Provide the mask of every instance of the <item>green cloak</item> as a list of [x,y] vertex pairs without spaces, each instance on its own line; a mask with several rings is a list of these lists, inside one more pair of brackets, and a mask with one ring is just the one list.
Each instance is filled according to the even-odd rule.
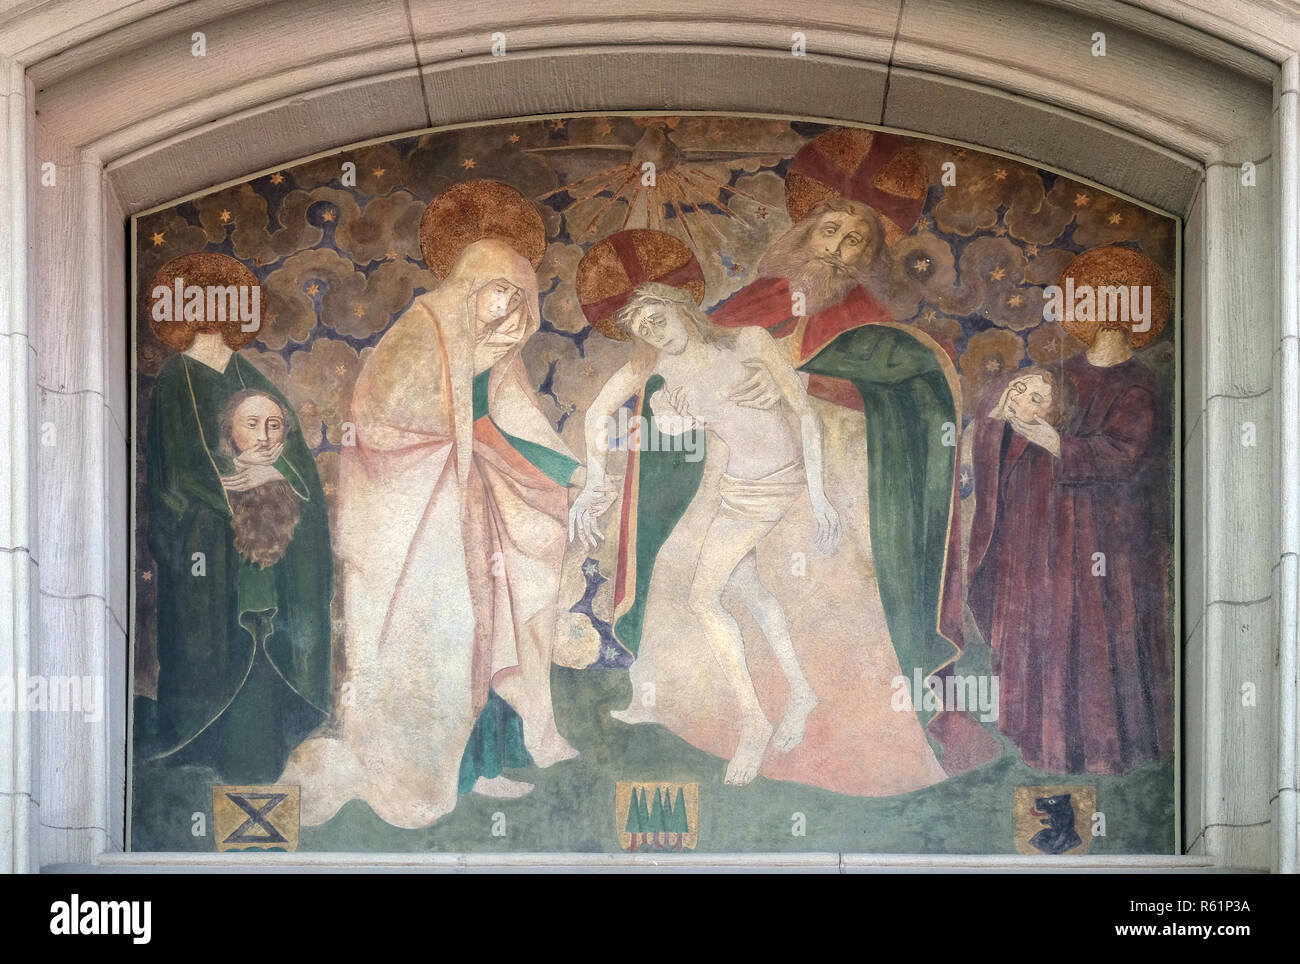
[[[148,542],[158,574],[157,653],[159,666],[154,733],[141,735],[148,750],[171,761],[209,765],[227,780],[252,783],[276,780],[294,746],[323,721],[330,706],[330,607],[333,579],[327,507],[315,463],[288,401],[266,377],[236,352],[222,373],[180,354],[169,361],[158,375],[147,424]],[[300,498],[300,519],[283,558],[264,570],[252,564],[235,549],[230,510],[219,476],[235,471],[231,460],[219,454],[219,415],[232,396],[245,388],[263,391],[278,401],[287,414],[284,450],[275,465]]]
[[[826,336],[815,339],[795,336],[808,351],[797,368],[812,375],[833,377],[850,383],[862,400],[867,440],[869,526],[885,617],[902,672],[910,681],[916,667],[927,677],[955,660],[960,652],[960,580],[952,549],[958,405],[937,351],[901,325],[862,322],[884,318],[883,311],[859,289],[841,305],[807,321],[810,330],[819,322]],[[635,505],[623,509],[636,515],[634,525],[624,524],[624,534],[635,532],[635,550],[623,549],[616,591],[615,637],[634,655],[639,649],[650,579],[657,554],[697,491],[703,472],[703,461],[687,461],[687,451],[647,451],[636,454]],[[714,309],[713,319],[725,325],[760,324],[771,329],[790,323],[787,293],[767,299],[785,309],[777,316],[766,314],[758,300],[732,296],[742,307],[726,317],[732,301]],[[648,398],[663,382],[655,375],[642,393],[640,415],[652,418]],[[923,727],[933,717],[934,711],[915,706]]]

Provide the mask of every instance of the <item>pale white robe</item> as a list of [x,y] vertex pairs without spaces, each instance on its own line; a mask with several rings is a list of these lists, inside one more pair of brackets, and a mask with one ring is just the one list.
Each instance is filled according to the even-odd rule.
[[[301,785],[302,824],[323,824],[348,800],[362,798],[386,823],[405,828],[424,827],[455,808],[461,756],[491,682],[519,669],[519,634],[532,629],[552,636],[567,522],[567,492],[526,462],[493,428],[570,455],[539,408],[523,368],[519,350],[539,325],[537,284],[531,265],[504,242],[486,239],[468,246],[442,286],[417,300],[383,337],[357,379],[350,411],[357,441],[341,455],[337,543],[343,570],[346,678],[335,704],[341,732],[307,741],[295,751],[280,782]],[[527,319],[518,345],[491,367],[489,419],[474,423],[472,407],[476,299],[481,287],[502,278],[521,288]],[[549,683],[525,701],[549,720]],[[518,706],[528,728],[530,707]]]

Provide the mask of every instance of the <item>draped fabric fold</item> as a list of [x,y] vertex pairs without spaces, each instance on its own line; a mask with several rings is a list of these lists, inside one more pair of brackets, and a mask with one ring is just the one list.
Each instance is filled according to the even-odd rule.
[[[158,572],[158,686],[155,728],[144,736],[143,755],[214,765],[225,779],[253,782],[273,780],[293,746],[321,722],[329,708],[331,555],[325,499],[314,462],[287,400],[265,376],[236,352],[221,372],[181,354],[161,370],[154,391],[147,429],[148,519],[149,546]],[[231,397],[248,388],[274,397],[286,415],[286,440],[280,466],[301,498],[299,521],[281,559],[269,568],[257,568],[235,549],[229,504],[220,477],[235,471],[232,461],[219,452],[219,415]]]
[[[791,561],[808,547],[801,534],[814,525],[804,496],[757,550],[760,570],[789,617],[799,658],[822,703],[809,719],[805,742],[787,756],[768,756],[761,773],[861,796],[904,793],[946,778],[923,730],[935,713],[911,701],[912,712],[898,712],[891,683],[898,677],[929,676],[956,660],[963,644],[957,440],[961,397],[950,357],[923,333],[895,322],[867,291],[856,287],[839,303],[807,317],[793,317],[788,281],[760,278],[711,310],[710,318],[721,327],[760,325],[788,340],[793,364],[809,376],[809,393],[823,421],[827,495],[838,508],[846,530],[833,585],[819,583],[810,557],[807,576],[791,574]],[[692,744],[724,756],[735,743],[734,703],[683,604],[699,548],[698,515],[718,498],[717,457],[710,446],[704,463],[688,461],[682,452],[631,452],[626,478],[615,593],[617,638],[636,658],[631,671],[634,693],[654,692],[656,705],[637,714],[665,725]],[[760,648],[746,647],[749,669],[767,716],[775,720],[783,708],[782,684]],[[637,415],[652,417],[648,398],[660,385],[656,377],[639,397]]]
[[[344,448],[340,466],[339,553],[342,570],[347,677],[337,707],[339,730],[301,745],[281,780],[302,785],[303,823],[322,824],[350,799],[361,798],[385,821],[398,827],[425,827],[454,808],[463,751],[492,684],[520,671],[519,640],[553,634],[555,601],[566,534],[567,493],[513,449],[501,432],[569,455],[532,399],[518,350],[538,326],[537,287],[531,265],[501,241],[485,240],[469,245],[441,287],[417,299],[385,335],[359,375],[350,409],[357,445]],[[474,421],[473,398],[477,299],[483,286],[499,278],[520,289],[527,318],[523,335],[509,353],[493,365],[489,383],[489,420]],[[519,709],[526,721],[550,692],[532,694],[525,686]]]

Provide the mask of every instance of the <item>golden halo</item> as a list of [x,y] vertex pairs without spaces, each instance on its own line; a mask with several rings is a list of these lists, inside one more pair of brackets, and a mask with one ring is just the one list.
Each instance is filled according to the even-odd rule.
[[[1132,249],[1118,246],[1106,246],[1088,250],[1076,256],[1062,271],[1058,283],[1064,289],[1067,279],[1072,279],[1076,292],[1083,285],[1091,286],[1094,291],[1103,286],[1150,287],[1151,309],[1150,328],[1145,331],[1134,331],[1131,326],[1126,326],[1130,343],[1134,349],[1141,348],[1156,338],[1164,328],[1172,308],[1172,298],[1164,275],[1152,259]],[[1093,321],[1065,320],[1061,323],[1068,333],[1090,347],[1107,319],[1105,299],[1097,298]]]
[[473,180],[454,185],[435,198],[424,211],[419,228],[419,242],[425,264],[441,280],[448,275],[465,247],[483,238],[494,238],[509,244],[536,269],[541,263],[547,244],[545,227],[538,209],[517,190],[501,182],[490,180]]
[[262,327],[254,331],[244,331],[238,318],[221,321],[187,320],[159,321],[154,319],[152,292],[159,287],[165,287],[174,292],[176,279],[181,279],[184,286],[237,286],[260,287],[260,282],[250,269],[241,262],[225,254],[210,252],[197,252],[179,256],[165,263],[154,275],[141,301],[155,335],[164,343],[180,353],[189,348],[200,328],[210,326],[220,328],[225,345],[236,351],[246,346],[266,327],[267,312],[262,310]]
[[654,229],[627,229],[604,238],[589,249],[578,263],[575,285],[584,315],[592,327],[608,338],[621,341],[629,340],[630,336],[616,327],[615,316],[627,303],[638,285],[651,281],[667,284],[688,292],[698,305],[706,294],[703,271],[691,249],[675,236]]

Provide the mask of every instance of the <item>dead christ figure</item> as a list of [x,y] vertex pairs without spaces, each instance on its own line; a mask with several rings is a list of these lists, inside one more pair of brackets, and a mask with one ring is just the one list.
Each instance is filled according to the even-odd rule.
[[[614,412],[656,373],[666,384],[652,401],[656,411],[676,413],[665,423],[705,429],[709,438],[726,446],[728,457],[718,504],[707,529],[694,574],[687,604],[701,625],[716,662],[741,706],[740,736],[726,771],[726,783],[745,786],[757,776],[769,740],[781,752],[789,752],[803,740],[806,719],[819,702],[797,659],[785,613],[778,601],[760,580],[755,549],[807,487],[817,525],[815,544],[826,555],[834,554],[841,537],[840,517],[823,490],[821,425],[787,357],[765,329],[750,326],[729,334],[715,328],[686,292],[660,283],[642,284],[617,316],[617,324],[640,342],[630,361],[607,381],[586,415],[588,466],[586,487],[570,511],[570,531],[591,546],[599,535],[592,506],[597,504],[609,440],[602,437]],[[728,586],[737,593],[768,640],[790,687],[787,708],[775,731],[762,710],[746,662],[742,633],[721,599]],[[769,371],[781,393],[781,404],[765,410],[744,406],[730,396],[759,364]],[[635,708],[612,714],[626,723],[643,722]]]

